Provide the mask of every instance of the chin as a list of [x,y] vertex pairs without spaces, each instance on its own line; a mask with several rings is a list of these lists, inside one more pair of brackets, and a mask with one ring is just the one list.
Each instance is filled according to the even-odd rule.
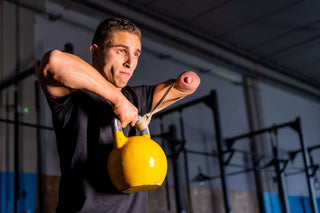
[[120,81],[120,83],[119,81],[117,85],[122,88],[126,86],[127,86],[128,81]]
[[116,87],[121,89],[125,87],[127,84],[125,83],[119,83],[121,84],[116,84]]

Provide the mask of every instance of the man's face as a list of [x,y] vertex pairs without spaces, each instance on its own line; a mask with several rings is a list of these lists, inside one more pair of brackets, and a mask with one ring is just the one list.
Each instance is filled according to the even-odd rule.
[[137,65],[139,57],[141,53],[141,42],[138,36],[134,34],[121,31],[117,31],[119,32],[114,32],[110,43],[106,45],[103,49],[99,47],[98,49],[98,53],[96,54],[93,53],[93,47],[91,47],[91,51],[93,55],[94,59],[94,67],[110,82],[118,88],[122,88],[126,86],[134,71]]

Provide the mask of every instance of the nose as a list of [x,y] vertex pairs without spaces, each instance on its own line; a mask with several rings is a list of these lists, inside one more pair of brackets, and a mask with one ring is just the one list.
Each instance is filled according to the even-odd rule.
[[132,56],[128,55],[125,59],[124,64],[123,62],[123,66],[127,68],[131,68],[132,64]]

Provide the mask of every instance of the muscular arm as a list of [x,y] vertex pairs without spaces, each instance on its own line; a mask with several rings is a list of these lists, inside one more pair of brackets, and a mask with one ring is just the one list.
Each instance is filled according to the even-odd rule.
[[[160,107],[161,108],[169,105],[182,98],[195,92],[200,84],[200,79],[196,73],[191,71],[181,73],[175,81],[175,85],[169,93],[165,100]],[[165,82],[157,85],[155,89],[154,94],[152,109],[154,109],[154,108],[159,101],[170,85],[170,80]]]
[[119,88],[117,88],[103,77],[95,68],[78,57],[74,55],[62,52],[57,50],[49,51],[44,55],[39,68],[39,81],[42,88],[45,93],[54,98],[65,96],[79,89],[84,89],[92,92],[106,99],[112,103],[114,111],[121,121],[123,127],[130,123],[133,127],[137,118],[137,109],[124,97]]

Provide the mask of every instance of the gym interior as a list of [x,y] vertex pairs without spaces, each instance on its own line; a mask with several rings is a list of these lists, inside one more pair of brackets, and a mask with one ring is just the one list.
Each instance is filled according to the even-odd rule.
[[320,211],[320,175],[319,171],[320,155],[320,55],[319,16],[320,2],[315,0],[301,1],[292,0],[282,1],[223,0],[219,1],[145,0],[87,0],[0,0],[0,209],[0,213],[31,213],[35,212],[48,213],[54,212],[58,199],[60,172],[56,141],[52,125],[51,113],[42,90],[39,85],[37,75],[40,60],[45,52],[56,49],[74,54],[91,64],[90,48],[93,33],[99,22],[105,18],[117,16],[130,19],[140,27],[142,34],[142,53],[136,71],[128,85],[156,84],[179,75],[183,71],[192,70],[200,76],[201,84],[196,92],[155,114],[149,126],[151,138],[161,146],[167,156],[168,168],[166,178],[161,186],[149,192],[149,213],[232,213],[316,213]]

